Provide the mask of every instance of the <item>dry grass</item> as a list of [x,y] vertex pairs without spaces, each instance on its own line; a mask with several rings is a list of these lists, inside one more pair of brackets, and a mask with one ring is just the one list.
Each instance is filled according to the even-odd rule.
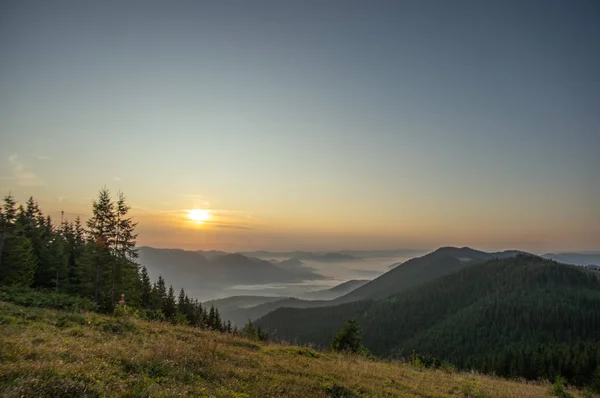
[[550,386],[546,384],[528,384],[472,374],[417,369],[407,365],[320,352],[300,347],[258,343],[233,336],[201,331],[197,329],[131,320],[123,320],[91,314],[76,315],[49,310],[25,308],[0,302],[0,397],[163,397],[182,396],[205,397],[469,397],[512,397],[519,398],[548,396]]

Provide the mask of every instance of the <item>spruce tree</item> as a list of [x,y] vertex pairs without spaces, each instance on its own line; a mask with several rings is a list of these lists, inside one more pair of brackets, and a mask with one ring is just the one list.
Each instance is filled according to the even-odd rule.
[[149,275],[145,266],[143,266],[140,271],[141,289],[141,300],[140,304],[142,308],[152,308],[152,287]]
[[7,240],[11,235],[15,225],[17,212],[16,207],[16,203],[13,197],[9,194],[4,198],[4,202],[0,214],[0,267],[2,267],[2,262],[4,250],[4,246]]
[[172,286],[172,284],[169,288],[167,296],[165,301],[163,310],[165,314],[165,317],[170,320],[175,316],[176,310],[176,302],[174,290]]
[[166,284],[162,276],[160,274],[156,282],[155,282],[152,293],[152,309],[160,310],[164,312],[164,307],[167,296]]
[[6,240],[3,249],[4,259],[0,271],[0,284],[5,285],[16,285],[29,287],[33,284],[37,265],[37,260],[30,240],[17,228]]
[[132,218],[127,216],[131,208],[122,192],[119,192],[114,214],[115,224],[113,246],[113,258],[111,294],[114,298],[121,293],[125,293],[129,302],[139,304],[141,298],[139,274],[139,268],[136,262],[138,255],[136,244],[137,235],[134,230],[138,223],[133,222]]
[[347,352],[358,353],[363,349],[360,328],[356,319],[348,319],[343,327],[335,336],[331,344],[332,350],[339,352]]
[[105,267],[112,262],[111,249],[114,243],[115,229],[115,220],[114,205],[110,197],[110,193],[106,187],[100,189],[98,199],[93,202],[92,217],[87,221],[89,243],[92,247],[88,249],[87,258],[90,269],[93,269],[94,298],[95,302],[105,310],[112,310],[114,303],[114,299],[105,288],[110,288],[109,281],[107,277],[111,271]]

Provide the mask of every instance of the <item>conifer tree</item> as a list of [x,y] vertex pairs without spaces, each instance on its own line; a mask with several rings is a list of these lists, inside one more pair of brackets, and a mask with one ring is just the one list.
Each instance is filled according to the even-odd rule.
[[114,305],[114,298],[104,292],[103,287],[107,285],[106,277],[109,270],[105,269],[106,265],[112,263],[111,254],[111,248],[113,247],[115,232],[115,222],[114,205],[110,197],[110,193],[106,187],[100,189],[98,199],[93,202],[92,217],[87,221],[89,243],[88,241],[89,249],[87,253],[86,260],[90,262],[91,267],[94,271],[93,279],[94,291],[94,301],[106,310],[111,310]]
[[332,350],[340,352],[349,352],[358,353],[363,349],[360,328],[356,319],[348,319],[343,327],[335,336],[331,344]]
[[129,297],[129,302],[139,302],[141,293],[139,290],[139,272],[138,265],[135,261],[139,255],[135,247],[137,235],[134,230],[138,223],[133,222],[132,217],[127,217],[128,213],[131,208],[122,192],[119,192],[114,214],[115,224],[113,245],[113,252],[114,254],[113,261],[111,293],[114,301],[116,293],[123,292]]
[[16,207],[16,203],[14,199],[10,193],[4,198],[4,202],[0,214],[0,268],[2,265],[2,260],[4,251],[4,247],[6,240],[10,237],[15,225],[17,212]]
[[142,308],[152,308],[152,287],[149,275],[145,266],[143,266],[140,271],[141,289],[141,299],[140,304]]
[[18,229],[12,233],[7,238],[3,248],[4,259],[0,268],[0,284],[5,285],[19,285],[28,287],[32,285],[34,281],[35,273],[37,266],[37,262],[31,241],[21,233]]
[[212,304],[207,317],[207,328],[212,330],[216,329],[216,311],[214,305],[213,306]]
[[152,304],[152,308],[155,309],[160,310],[164,312],[164,307],[167,296],[166,284],[162,276],[160,274],[157,280],[154,285],[153,290],[152,297],[153,295]]
[[172,284],[169,288],[166,300],[165,301],[163,310],[165,314],[165,317],[170,320],[171,318],[172,320],[175,315],[176,311],[176,302],[174,290],[172,286]]

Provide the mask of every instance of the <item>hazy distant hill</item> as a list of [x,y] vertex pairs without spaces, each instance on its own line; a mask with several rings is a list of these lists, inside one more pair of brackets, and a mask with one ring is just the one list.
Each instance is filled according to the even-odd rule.
[[159,249],[148,247],[140,247],[139,252],[139,263],[147,267],[150,277],[155,280],[160,274],[171,284],[175,287],[182,287],[191,292],[201,289],[209,289],[213,291],[222,287],[237,285],[249,285],[279,283],[294,283],[309,280],[318,280],[327,279],[311,268],[296,263],[292,266],[245,256],[241,254],[214,253],[207,259],[201,252],[176,249]]
[[443,247],[422,257],[412,259],[389,271],[377,278],[358,287],[334,299],[322,299],[312,300],[293,298],[286,298],[276,301],[271,301],[237,311],[229,315],[233,318],[245,321],[249,319],[253,320],[279,308],[310,308],[331,306],[356,301],[383,298],[423,284],[476,263],[496,258],[503,258],[515,256],[521,252],[515,251],[509,251],[497,253],[489,253],[468,248]]
[[224,315],[238,310],[253,307],[265,303],[282,300],[283,298],[279,296],[253,296],[245,295],[243,296],[236,296],[228,297],[223,299],[211,300],[204,302],[203,305],[208,307],[213,306],[219,309],[221,316],[230,321],[230,317]]
[[355,256],[338,252],[333,252],[319,253],[302,251],[282,252],[258,251],[254,251],[252,252],[243,252],[242,254],[253,257],[262,258],[285,258],[301,260],[307,260],[321,262],[343,262],[360,260],[360,258]]
[[568,264],[585,266],[590,265],[596,265],[600,266],[600,253],[546,253],[542,257]]
[[318,306],[328,305],[332,303],[323,297],[329,297],[333,298],[338,297],[368,282],[368,280],[351,280],[335,286],[329,289],[308,293],[301,299],[290,297],[252,296],[234,296],[222,299],[208,301],[203,304],[209,306],[213,305],[218,308],[223,319],[228,319],[235,325],[241,326],[249,320],[254,320],[278,308],[284,307],[297,308],[310,308]]
[[362,286],[371,280],[351,280],[338,285],[331,288],[317,291],[309,292],[299,295],[298,299],[299,298],[307,300],[332,300],[343,295],[348,293]]
[[577,383],[585,384],[591,380],[600,351],[600,278],[598,273],[584,268],[561,264],[531,255],[520,255],[516,257],[477,263],[404,292],[379,300],[360,301],[336,306],[306,309],[281,308],[266,315],[257,321],[258,325],[269,330],[275,337],[289,341],[326,347],[347,318],[356,318],[362,327],[365,345],[376,355],[408,357],[412,351],[449,361],[459,367],[497,373],[504,376],[539,377],[553,377],[555,371]]
[[339,303],[370,299],[382,298],[430,281],[438,277],[452,273],[473,263],[485,261],[490,259],[511,257],[517,255],[519,251],[508,251],[496,253],[489,253],[469,248],[444,247],[424,256],[411,259],[393,268],[384,274],[361,287],[335,300],[335,303]]

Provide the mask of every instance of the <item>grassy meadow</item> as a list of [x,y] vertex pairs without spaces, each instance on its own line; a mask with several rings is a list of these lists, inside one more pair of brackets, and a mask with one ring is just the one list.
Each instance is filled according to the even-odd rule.
[[[270,343],[261,343],[226,334],[203,331],[196,328],[99,315],[95,313],[79,313],[25,307],[0,301],[0,396],[8,398],[19,397],[173,397],[177,396],[206,397],[501,397],[525,398],[550,396],[552,385],[543,383],[527,383],[467,373],[416,368],[410,365],[317,351],[308,348]],[[575,397],[585,395],[573,390],[565,393]]]

